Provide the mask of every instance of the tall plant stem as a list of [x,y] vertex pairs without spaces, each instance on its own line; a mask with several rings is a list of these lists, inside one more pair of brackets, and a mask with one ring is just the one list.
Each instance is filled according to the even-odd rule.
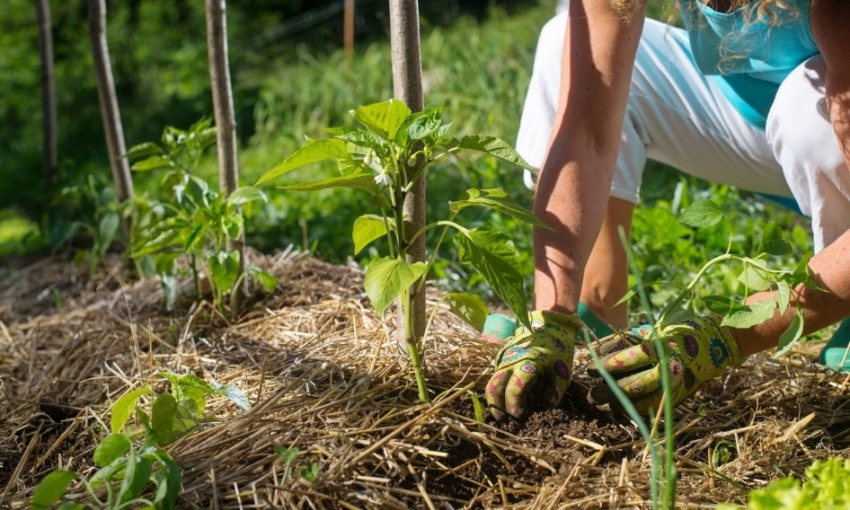
[[410,331],[414,321],[409,320],[412,307],[411,297],[409,291],[404,291],[401,297],[402,313],[405,317],[403,323],[405,331],[403,332],[404,336],[407,340],[407,350],[417,387],[420,401],[424,403],[430,402],[430,398],[424,372],[422,361],[420,354],[420,346],[416,336]]

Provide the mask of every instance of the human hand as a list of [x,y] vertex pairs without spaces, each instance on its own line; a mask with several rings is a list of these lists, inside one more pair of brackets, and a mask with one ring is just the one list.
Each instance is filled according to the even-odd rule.
[[501,350],[496,359],[496,368],[486,387],[486,398],[491,414],[498,420],[504,420],[509,415],[518,419],[524,418],[531,404],[538,399],[553,407],[559,404],[570,382],[576,336],[583,326],[578,316],[549,311],[534,311],[530,316],[532,329],[520,328]]
[[[745,359],[729,328],[720,326],[711,317],[699,317],[684,323],[661,328],[657,335],[666,351],[670,368],[672,401],[675,406],[695,393],[703,383],[717,376],[727,367],[740,365]],[[661,401],[663,392],[656,343],[650,334],[650,326],[642,326],[627,333],[616,333],[603,338],[594,349],[600,357],[600,363],[616,380],[618,385],[630,399],[640,413],[646,414],[657,407]],[[590,396],[592,402],[617,407],[621,406],[610,388],[604,384],[591,389]],[[599,373],[595,366],[588,369],[589,374],[599,377]]]

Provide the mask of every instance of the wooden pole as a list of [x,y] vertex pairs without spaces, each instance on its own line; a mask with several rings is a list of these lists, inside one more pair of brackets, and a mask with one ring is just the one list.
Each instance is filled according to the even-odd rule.
[[54,65],[51,12],[48,0],[35,0],[37,15],[39,42],[39,49],[41,61],[43,152],[43,175],[45,186],[48,188],[57,181],[58,163],[57,120],[55,90]]
[[[389,0],[394,96],[404,101],[414,113],[424,108],[421,63],[418,6],[417,0]],[[425,302],[425,286],[419,287],[418,282],[411,287],[411,298],[410,329],[403,322],[399,328],[398,345],[406,351],[408,342],[420,345],[426,325]],[[411,233],[418,231],[425,226],[425,201],[426,193],[424,173],[412,187],[404,202],[404,215],[413,222]],[[425,261],[425,236],[420,236],[407,250],[407,258],[409,262]],[[409,331],[412,338],[404,338],[404,331]],[[399,320],[406,321],[406,317],[402,313]]]
[[[217,135],[217,150],[219,165],[219,184],[221,190],[227,197],[239,187],[236,136],[236,125],[228,57],[226,18],[226,0],[205,0],[209,68],[214,108],[214,112]],[[246,266],[246,257],[243,238],[229,240],[228,250],[240,252],[240,261],[239,276],[243,275]],[[236,288],[232,293],[232,307],[237,308],[240,292]]]
[[109,159],[114,181],[120,200],[124,201],[132,198],[134,193],[133,184],[128,161],[125,157],[126,149],[118,102],[113,78],[106,34],[106,7],[105,0],[88,0],[88,19],[94,66],[96,74],[97,88]]
[[347,59],[350,59],[353,53],[354,41],[354,28],[355,6],[355,0],[344,0],[344,42],[344,53]]

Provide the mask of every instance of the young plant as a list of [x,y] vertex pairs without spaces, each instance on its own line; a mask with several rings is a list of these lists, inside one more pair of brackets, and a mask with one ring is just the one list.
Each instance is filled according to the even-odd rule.
[[[523,168],[530,166],[507,144],[498,138],[476,135],[455,138],[448,136],[450,125],[443,123],[443,108],[436,108],[414,113],[401,101],[390,100],[357,108],[351,112],[360,127],[340,127],[328,129],[329,138],[311,140],[261,178],[258,185],[282,176],[307,165],[329,160],[336,162],[340,174],[330,178],[285,185],[282,189],[304,191],[343,187],[356,189],[371,195],[375,213],[362,215],[355,220],[352,234],[356,254],[369,244],[379,240],[385,241],[385,256],[372,260],[366,268],[364,283],[365,289],[377,313],[381,316],[395,300],[399,298],[406,328],[410,325],[410,287],[415,284],[421,290],[448,230],[454,229],[459,259],[480,271],[499,297],[503,299],[522,323],[528,325],[526,293],[523,287],[523,277],[518,268],[519,255],[510,238],[503,233],[490,227],[466,228],[455,221],[458,213],[469,207],[489,208],[534,225],[545,226],[543,222],[513,200],[502,189],[469,189],[466,198],[452,202],[448,218],[427,224],[415,232],[403,212],[403,204],[414,182],[423,175],[427,177],[430,164],[443,158],[448,158],[463,150],[482,152]],[[443,298],[456,314],[480,330],[488,308],[478,296],[467,293],[452,293]],[[414,338],[406,330],[411,363],[422,402],[429,399],[423,371],[422,354]],[[437,228],[440,232],[430,249],[428,262],[407,262],[406,257],[409,247],[421,236]]]
[[[241,283],[240,268],[242,262],[238,251],[227,249],[228,240],[242,238],[245,223],[240,209],[251,202],[267,200],[265,194],[255,187],[242,187],[226,197],[195,175],[204,151],[215,143],[215,129],[211,128],[208,120],[201,120],[185,131],[171,127],[165,128],[161,144],[149,142],[133,147],[128,153],[128,158],[139,160],[132,167],[136,172],[165,171],[160,185],[170,196],[164,201],[151,201],[140,215],[134,234],[132,257],[138,260],[145,270],[159,275],[164,289],[167,309],[171,308],[176,298],[180,259],[185,258],[191,273],[196,302],[202,299],[201,275],[203,270],[212,295],[212,302],[216,309],[227,318],[233,310],[225,298],[234,296]],[[274,277],[255,266],[250,266],[246,269],[267,291],[273,291],[277,283]]]

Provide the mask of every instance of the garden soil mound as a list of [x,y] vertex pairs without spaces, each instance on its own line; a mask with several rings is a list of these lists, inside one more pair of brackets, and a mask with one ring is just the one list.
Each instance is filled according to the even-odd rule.
[[[128,390],[147,384],[168,391],[158,372],[195,373],[208,381],[238,386],[253,404],[247,413],[223,397],[209,401],[209,420],[167,448],[184,473],[179,508],[442,508],[650,508],[650,461],[646,445],[628,419],[592,408],[585,398],[592,381],[583,372],[589,358],[583,349],[578,352],[575,381],[560,409],[536,412],[524,423],[477,422],[473,403],[481,395],[496,349],[443,309],[438,313],[425,345],[433,404],[419,404],[406,359],[396,346],[391,312],[386,321],[378,320],[362,290],[362,272],[289,252],[271,258],[253,254],[252,261],[280,278],[276,293],[254,297],[238,319],[229,324],[205,307],[180,302],[174,312],[165,312],[157,280],[131,280],[114,260],[92,280],[66,257],[6,261],[0,273],[0,507],[26,508],[35,486],[51,469],[64,468],[92,475],[92,449],[108,431],[110,405]],[[813,363],[818,345],[803,345],[781,359],[760,355],[705,387],[703,391],[676,411],[676,460],[679,472],[678,491],[681,508],[709,508],[718,501],[743,501],[747,491],[789,474],[800,476],[813,459],[850,455],[850,394],[848,377],[828,373]],[[300,455],[289,467],[274,447],[299,448]],[[298,473],[311,462],[318,464],[318,478],[308,483]],[[84,498],[83,488],[74,485],[73,498]]]

